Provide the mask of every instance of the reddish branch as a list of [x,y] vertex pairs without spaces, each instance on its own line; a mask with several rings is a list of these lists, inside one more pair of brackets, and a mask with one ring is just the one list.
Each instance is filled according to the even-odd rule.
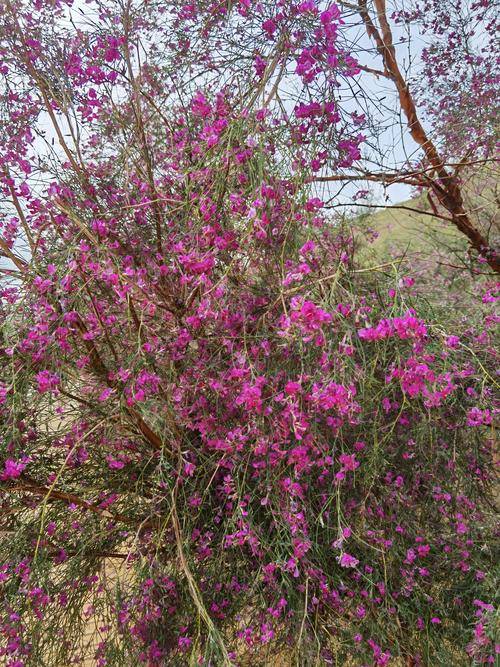
[[38,484],[36,481],[24,474],[17,480],[15,485],[9,488],[10,491],[22,491],[45,497],[48,500],[60,500],[67,503],[72,504],[102,516],[106,512],[110,519],[118,522],[131,523],[136,523],[129,518],[120,514],[113,514],[95,504],[85,500],[74,494]]
[[316,182],[370,181],[383,183],[387,185],[403,182],[407,184],[417,186],[421,185],[421,181],[417,177],[419,172],[392,172],[382,173],[364,172],[357,174],[338,174],[314,177],[312,180]]
[[[81,338],[89,354],[92,370],[110,387],[115,389],[115,384],[110,380],[108,371],[100,355],[93,342],[85,337],[86,328],[81,319],[77,325],[81,335]],[[127,407],[126,412],[132,419],[146,440],[152,445],[155,450],[159,450],[170,451],[165,446],[162,440],[144,420],[138,412],[131,407]]]
[[398,65],[391,28],[387,19],[385,0],[374,0],[380,31],[375,25],[367,9],[367,0],[358,0],[359,12],[364,22],[367,34],[374,41],[378,51],[383,60],[385,72],[394,83],[398,92],[401,108],[406,116],[411,136],[422,149],[437,178],[428,180],[428,184],[438,201],[450,214],[452,222],[468,239],[471,246],[485,258],[490,266],[496,273],[500,273],[500,259],[494,248],[490,247],[487,240],[472,222],[465,208],[458,180],[455,174],[448,171],[442,158],[433,142],[428,136],[419,119],[413,97]]

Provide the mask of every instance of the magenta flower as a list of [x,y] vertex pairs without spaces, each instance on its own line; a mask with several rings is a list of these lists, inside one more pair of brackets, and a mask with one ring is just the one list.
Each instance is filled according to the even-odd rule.
[[285,393],[292,396],[297,394],[301,390],[301,386],[300,382],[289,381],[285,386]]
[[354,454],[349,455],[347,454],[341,454],[339,457],[339,461],[343,467],[344,470],[349,471],[354,471],[359,467],[360,463],[356,459]]
[[0,475],[0,479],[4,481],[10,479],[17,479],[21,474],[26,467],[26,463],[20,461],[16,461],[12,459],[7,459],[4,464],[4,470]]
[[58,375],[47,370],[45,370],[40,372],[36,375],[36,379],[38,384],[37,388],[38,392],[43,393],[52,392],[56,391],[60,383],[60,379]]
[[342,567],[349,568],[354,568],[358,565],[359,561],[358,559],[347,553],[343,553],[341,556],[337,557],[337,559],[339,563]]

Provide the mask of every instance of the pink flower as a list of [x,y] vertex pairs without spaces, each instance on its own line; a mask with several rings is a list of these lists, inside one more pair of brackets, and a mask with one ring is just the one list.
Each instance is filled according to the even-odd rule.
[[360,463],[356,459],[354,454],[350,455],[344,454],[339,455],[339,461],[342,465],[344,470],[350,471],[354,471],[359,467]]
[[244,383],[242,391],[236,400],[236,405],[243,405],[248,410],[260,413],[262,409],[262,386],[266,379],[260,376],[255,384],[251,385],[248,383]]
[[26,467],[25,463],[11,459],[7,459],[4,464],[4,470],[0,476],[0,479],[3,481],[10,479],[14,479],[18,478]]
[[309,540],[295,538],[293,541],[294,551],[294,557],[297,559],[301,559],[307,552],[311,548],[311,544]]
[[114,391],[110,388],[106,388],[100,393],[99,397],[99,401],[103,402],[107,400],[112,393]]
[[318,10],[315,4],[314,0],[305,0],[299,4],[297,8],[300,14],[301,13],[310,12],[317,13]]
[[324,410],[336,409],[341,415],[346,414],[357,409],[357,405],[353,398],[356,393],[355,387],[348,387],[332,382],[330,382],[326,387],[322,388],[315,384],[313,387],[313,392],[312,396],[319,406]]
[[300,382],[289,381],[285,386],[285,393],[292,396],[296,394],[301,391],[301,386]]
[[416,559],[416,555],[414,549],[411,548],[407,550],[406,555],[406,559],[404,562],[408,564],[412,564],[415,560]]
[[467,416],[467,426],[474,426],[487,425],[491,424],[492,419],[490,410],[485,410],[483,411],[476,407],[473,407],[468,411]]
[[267,62],[259,55],[257,55],[254,60],[254,68],[258,77],[262,77],[265,71],[267,64]]
[[178,638],[178,643],[179,649],[183,652],[187,651],[191,645],[192,643],[192,639],[186,636],[182,636]]
[[121,460],[117,459],[115,459],[110,455],[109,454],[106,458],[109,468],[117,470],[121,469],[125,466],[125,462]]
[[268,38],[272,39],[274,36],[275,31],[277,30],[277,26],[275,22],[271,19],[270,19],[263,21],[262,26],[263,30],[265,31],[268,37]]
[[427,334],[427,328],[424,322],[413,315],[412,312],[408,312],[404,317],[398,317],[390,319],[382,319],[376,326],[359,329],[358,334],[360,338],[371,341],[394,337],[405,339],[413,338],[418,339],[424,338]]
[[350,568],[354,568],[358,565],[359,561],[358,559],[347,553],[343,553],[340,557],[336,557],[341,567]]
[[451,335],[446,338],[446,339],[445,343],[447,347],[453,348],[457,348],[460,342],[460,338],[455,335]]
[[58,375],[46,370],[40,372],[35,376],[38,383],[37,391],[41,393],[52,392],[56,390],[60,383],[60,379]]
[[331,315],[320,308],[310,301],[305,300],[302,304],[300,308],[293,311],[290,317],[292,322],[296,322],[303,326],[306,330],[311,331],[317,330],[324,324],[330,323],[332,319]]
[[184,472],[186,476],[192,477],[196,469],[196,465],[191,462],[186,462],[184,466]]
[[209,116],[212,111],[211,107],[202,93],[198,92],[193,98],[191,104],[191,110],[194,116],[198,116],[202,118]]

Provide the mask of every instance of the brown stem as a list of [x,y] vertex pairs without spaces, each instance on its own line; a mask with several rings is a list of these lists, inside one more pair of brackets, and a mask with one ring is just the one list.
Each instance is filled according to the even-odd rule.
[[13,253],[7,244],[0,238],[0,251],[1,249],[0,256],[6,257],[12,261],[19,270],[19,271],[24,272],[28,269],[28,264],[23,260]]
[[93,503],[89,502],[74,494],[56,489],[47,487],[39,484],[36,481],[24,474],[23,474],[9,490],[14,491],[18,490],[27,492],[50,499],[59,500],[76,505],[97,514],[102,515],[105,511],[109,513],[109,518],[115,521],[126,523],[134,523],[126,516],[119,514],[111,514],[108,510],[104,510]]
[[180,565],[186,579],[191,597],[199,615],[216,642],[222,655],[222,663],[223,667],[232,667],[233,663],[231,660],[222,637],[212,620],[205,606],[202,595],[195,579],[192,573],[183,548],[183,537],[177,511],[177,485],[175,485],[172,494],[172,502],[171,517]]
[[[89,354],[93,371],[110,387],[115,388],[115,384],[110,380],[108,371],[100,355],[93,342],[84,337],[86,330],[85,326],[80,319],[77,326],[83,342]],[[147,441],[153,446],[155,450],[163,450],[167,452],[172,453],[165,445],[159,435],[154,432],[137,411],[130,407],[126,407],[126,411]]]
[[6,178],[6,184],[9,190],[12,200],[12,202],[15,208],[27,239],[30,246],[31,253],[33,254],[35,245],[34,241],[18,197],[17,197],[8,168],[4,164],[3,171]]
[[421,183],[413,172],[400,172],[374,173],[366,172],[368,173],[352,174],[340,174],[321,176],[312,178],[311,181],[317,182],[368,181],[380,182],[389,185],[396,183],[406,183],[410,185],[419,186]]
[[384,66],[394,82],[398,93],[400,105],[406,117],[410,133],[415,142],[422,148],[428,161],[435,171],[437,178],[431,182],[431,187],[439,202],[451,214],[452,222],[468,239],[472,247],[486,258],[489,265],[496,273],[500,273],[500,259],[494,249],[490,247],[487,240],[474,225],[465,209],[463,199],[457,177],[446,169],[445,163],[434,144],[428,136],[419,119],[415,103],[405,80],[398,65],[391,29],[387,18],[385,0],[374,0],[380,31],[376,27],[369,14],[367,7],[367,0],[358,0],[359,11],[364,23],[368,35],[375,42],[377,49],[383,60]]

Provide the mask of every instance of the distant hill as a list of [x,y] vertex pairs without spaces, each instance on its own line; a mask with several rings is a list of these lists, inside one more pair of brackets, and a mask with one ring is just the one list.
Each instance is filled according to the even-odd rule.
[[[421,269],[420,263],[424,262],[429,269],[429,260],[433,259],[443,265],[449,264],[467,267],[467,240],[453,225],[432,215],[432,208],[425,195],[420,195],[390,207],[370,210],[368,214],[362,212],[358,218],[363,229],[373,229],[378,236],[370,246],[374,254],[378,258],[391,256],[398,257],[404,256],[412,262],[416,262],[415,268]],[[500,236],[498,214],[500,199],[498,191],[499,183],[497,162],[492,162],[462,173],[463,184],[462,189],[464,198],[474,224],[491,240],[493,247]]]
[[[358,245],[358,257],[363,267],[376,266],[390,262],[394,265],[383,269],[389,273],[411,276],[416,280],[415,289],[420,295],[425,297],[436,312],[440,312],[451,322],[458,319],[482,318],[481,296],[494,279],[491,275],[487,266],[482,266],[469,256],[467,240],[452,224],[432,216],[430,206],[422,195],[390,207],[379,209],[364,209],[354,220],[355,237]],[[494,219],[493,208],[488,202],[487,215],[482,219]],[[476,276],[471,269],[479,272]]]
[[[404,257],[408,260],[428,260],[431,254],[438,248],[447,256],[456,252],[463,252],[466,247],[466,241],[454,226],[431,215],[422,197],[417,197],[386,208],[374,209],[368,213],[362,213],[357,220],[362,230],[370,237],[370,230],[373,230],[373,240],[370,244],[371,252],[380,259],[390,257]],[[414,209],[422,209],[421,214]]]

